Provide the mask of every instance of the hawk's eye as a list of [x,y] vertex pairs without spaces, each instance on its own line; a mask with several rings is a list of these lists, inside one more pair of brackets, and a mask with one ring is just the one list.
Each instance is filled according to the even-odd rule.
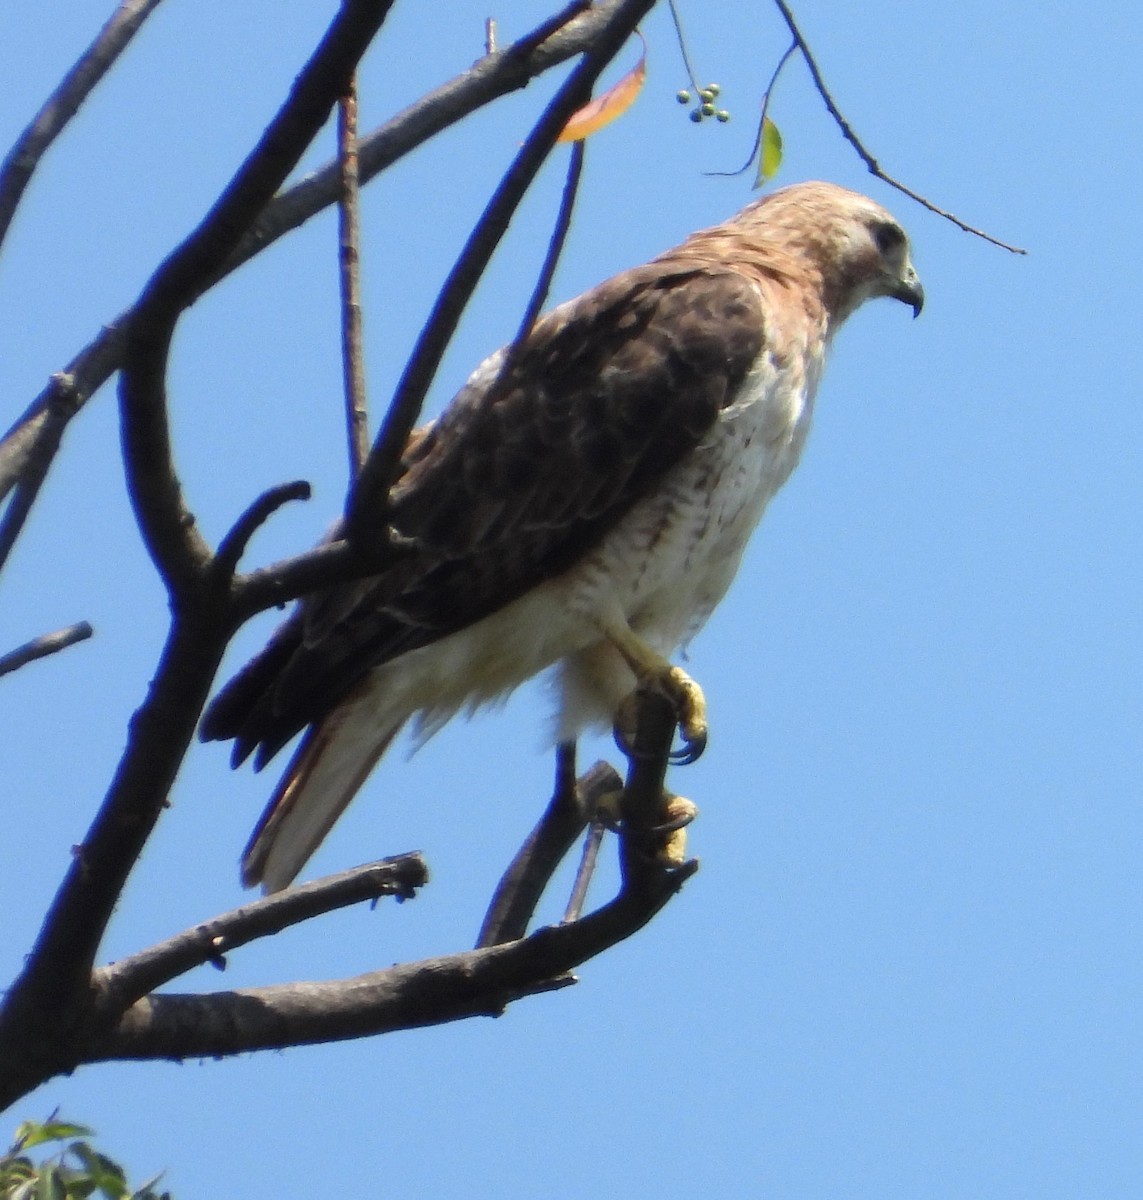
[[872,234],[879,251],[884,255],[900,247],[905,243],[906,237],[901,228],[893,223],[882,222],[875,224],[872,228]]

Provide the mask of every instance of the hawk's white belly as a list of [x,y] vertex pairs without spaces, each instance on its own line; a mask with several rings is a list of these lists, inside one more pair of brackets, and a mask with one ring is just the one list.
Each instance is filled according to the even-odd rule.
[[[555,583],[567,608],[598,630],[598,620],[619,613],[642,639],[667,657],[701,628],[732,582],[747,543],[766,506],[798,463],[809,428],[813,397],[800,373],[781,372],[765,358],[745,382],[738,401],[725,411],[697,451],[667,475],[662,487],[632,510],[594,553]],[[585,727],[610,723],[618,703],[634,688],[634,678],[619,654],[596,634],[588,644],[563,660],[559,676],[560,708],[558,737],[569,738]]]
[[588,727],[610,725],[618,704],[635,686],[629,668],[601,632],[601,626],[621,619],[658,652],[667,657],[701,627],[734,578],[746,544],[766,505],[797,464],[808,430],[818,369],[810,380],[799,370],[780,367],[766,355],[743,384],[739,399],[725,411],[699,448],[665,477],[661,486],[626,515],[595,550],[575,566],[471,626],[377,668],[360,705],[362,722],[390,713],[396,723],[415,713],[420,737],[428,736],[461,709],[471,710],[498,697],[547,668],[559,663],[555,684],[560,699],[555,736],[566,740]]

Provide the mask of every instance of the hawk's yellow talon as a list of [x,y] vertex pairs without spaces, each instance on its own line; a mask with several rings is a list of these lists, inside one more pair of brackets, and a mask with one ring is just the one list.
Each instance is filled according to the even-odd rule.
[[[655,840],[654,858],[665,867],[680,867],[686,862],[687,828],[699,814],[697,806],[686,798],[664,790],[661,794],[660,823],[649,831]],[[591,819],[614,832],[619,832],[622,827],[621,805],[623,793],[620,789],[604,793],[599,797]]]
[[694,820],[698,813],[698,807],[687,798],[664,792],[664,804],[662,812],[664,819],[664,838],[656,856],[661,864],[671,867],[681,867],[686,861],[687,826]]

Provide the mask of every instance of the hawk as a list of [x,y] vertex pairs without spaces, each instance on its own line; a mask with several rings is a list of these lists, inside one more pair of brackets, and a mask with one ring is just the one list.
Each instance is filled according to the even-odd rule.
[[307,597],[209,706],[201,730],[204,739],[233,739],[233,766],[254,754],[258,770],[300,732],[305,732],[244,853],[242,882],[272,891],[288,886],[354,796],[397,733],[412,718],[422,735],[554,666],[560,741],[613,722],[639,682],[660,685],[676,704],[685,762],[699,756],[707,735],[702,690],[668,657],[701,627],[727,590],[763,509],[800,460],[828,347],[840,324],[867,299],[892,296],[920,312],[924,295],[902,227],[879,203],[833,184],[815,182],[787,187],[752,203],[731,219],[551,310],[507,359],[503,349],[481,364],[439,419],[412,435],[389,499],[387,518],[414,549],[385,574]]

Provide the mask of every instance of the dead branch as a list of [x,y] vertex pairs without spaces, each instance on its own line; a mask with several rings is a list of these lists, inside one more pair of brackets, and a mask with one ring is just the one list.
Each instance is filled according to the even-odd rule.
[[349,88],[338,104],[338,144],[342,190],[338,206],[339,222],[339,282],[340,286],[343,372],[350,480],[356,479],[369,451],[369,438],[362,326],[360,271],[360,217],[357,139],[357,95],[355,79],[351,79]]
[[80,402],[74,379],[68,372],[55,375],[48,390],[46,405],[38,421],[16,429],[10,437],[0,444],[0,500],[12,489],[16,489],[0,521],[0,570],[6,561],[24,525],[62,440],[63,434],[71,418],[78,410]]
[[93,973],[93,986],[99,997],[98,1008],[117,1017],[139,999],[174,979],[205,963],[225,967],[224,955],[259,938],[271,936],[297,924],[350,905],[387,896],[410,900],[428,881],[428,869],[422,854],[413,853],[387,858],[270,895],[216,917]]
[[502,876],[487,912],[476,943],[478,948],[515,940],[525,936],[537,906],[552,877],[582,831],[601,794],[620,792],[623,782],[610,764],[598,762],[577,781],[574,775],[574,743],[567,747],[561,746],[557,758],[557,775],[555,791],[544,813]]
[[[428,140],[486,104],[527,85],[534,78],[586,50],[614,20],[623,0],[609,0],[587,7],[578,0],[516,42],[479,60],[471,69],[435,89],[364,138],[359,145],[359,174],[363,183],[370,180]],[[15,446],[40,455],[47,471],[67,422],[122,365],[131,311],[118,316],[70,360],[62,372],[37,396],[0,442],[0,480],[6,479],[5,454]],[[338,200],[341,173],[335,160],[272,199],[248,229],[226,261],[199,286],[201,295],[277,240]],[[42,473],[34,483],[22,483],[0,526],[0,568],[20,532],[44,477]],[[57,425],[51,413],[56,392],[55,379],[68,377],[74,405]],[[317,564],[307,564],[302,573],[314,570]]]
[[[104,1032],[97,1027],[77,1050],[77,1062],[213,1056],[334,1041],[438,1024],[479,1015],[497,1016],[514,1000],[571,983],[568,972],[643,928],[697,869],[697,861],[669,867],[646,848],[654,834],[676,717],[670,702],[653,692],[640,696],[638,729],[620,808],[624,815],[620,834],[623,875],[619,893],[612,901],[585,917],[511,941],[335,981],[299,983],[201,995],[156,994],[141,998]],[[197,930],[173,940],[191,966],[211,959]]]
[[90,982],[95,956],[116,902],[166,802],[233,627],[228,591],[216,585],[209,549],[193,530],[174,470],[165,407],[165,367],[169,340],[179,316],[195,297],[202,275],[214,271],[317,134],[389,8],[376,0],[350,0],[342,7],[292,88],[290,96],[206,219],[158,269],[135,307],[126,334],[126,361],[121,397],[125,471],[142,534],[172,596],[174,620],[147,699],[133,718],[129,740],[110,788],[53,901],[40,934],[0,1013],[0,1060],[19,1064],[14,1073],[25,1078],[54,1073],[70,1055],[65,1032],[80,1024],[91,1002]]
[[623,893],[609,905],[572,924],[544,928],[522,940],[398,966],[344,980],[290,984],[204,995],[157,994],[138,1001],[110,1031],[96,1036],[84,1050],[79,1062],[216,1056],[329,1042],[435,1025],[476,1016],[499,1016],[512,1001],[574,982],[567,972],[640,930],[681,887],[686,877],[680,873],[660,873],[655,888]]
[[213,561],[213,570],[232,576],[252,537],[271,516],[287,503],[311,499],[312,488],[307,481],[299,480],[269,489],[252,502],[221,541]]
[[88,622],[82,621],[55,632],[39,636],[14,650],[0,657],[0,676],[11,673],[32,662],[59,652],[93,636],[93,628]]
[[[157,270],[129,314],[85,351],[69,390],[81,405],[100,371],[122,366],[121,405],[125,466],[141,532],[172,599],[171,631],[145,700],[132,720],[127,747],[101,807],[59,887],[31,953],[0,1009],[0,1107],[53,1075],[101,1058],[146,1056],[149,1045],[163,1058],[176,1052],[192,1022],[189,1044],[220,1044],[229,1037],[236,1049],[272,1044],[297,995],[316,993],[330,1000],[331,1010],[297,1035],[305,1042],[396,1026],[391,1008],[382,1015],[354,982],[288,985],[251,994],[267,1019],[220,1034],[218,1020],[229,1021],[226,997],[136,997],[139,988],[217,954],[302,911],[290,897],[259,903],[218,919],[208,940],[198,930],[132,957],[123,968],[92,969],[110,914],[167,801],[228,639],[244,615],[295,587],[318,586],[321,571],[359,573],[369,556],[336,541],[274,570],[228,579],[254,529],[282,502],[301,494],[298,484],[271,491],[252,504],[214,555],[196,532],[176,475],[166,413],[165,376],[170,337],[184,309],[208,287],[324,121],[388,8],[382,0],[347,0],[275,119],[203,222]],[[552,953],[550,940],[535,934],[525,950],[488,961],[456,956],[456,975],[442,991],[435,969],[406,968],[402,1004],[413,994],[429,997],[415,1012],[417,1025],[500,1008],[515,997],[566,985],[569,967],[637,929],[679,888],[686,872],[669,871],[652,888],[626,888],[615,902],[575,925],[575,936],[561,938]],[[527,147],[526,170],[518,171],[494,204],[489,229],[512,212],[516,191],[550,147],[566,116],[654,0],[619,0],[610,6],[597,43],[545,113]],[[43,429],[42,413],[33,413],[13,431],[24,454],[29,429]],[[391,559],[404,549],[398,543],[382,548]],[[176,1020],[154,1020],[160,1008]],[[135,1002],[123,1015],[124,997]],[[486,990],[473,993],[473,978]]]
[[577,869],[572,889],[563,917],[564,923],[573,922],[581,917],[586,901],[588,890],[596,868],[598,856],[606,829],[598,819],[592,819],[588,825],[580,860]]
[[463,312],[519,204],[573,113],[587,101],[595,81],[655,0],[621,0],[613,23],[602,31],[536,123],[472,231],[440,293],[401,378],[383,424],[346,507],[347,534],[355,542],[368,542],[372,531],[384,525],[380,519],[391,481],[435,373]]
[[424,881],[423,863],[414,855],[347,872],[237,909],[91,975],[92,1003],[73,1017],[64,1034],[56,1030],[51,1053],[10,1054],[0,1078],[0,1109],[49,1075],[99,1061],[216,1056],[349,1039],[484,1015],[497,1016],[516,999],[570,985],[573,968],[639,931],[679,890],[698,867],[694,861],[671,867],[646,850],[654,830],[675,721],[672,707],[662,696],[642,694],[635,746],[621,803],[621,888],[616,898],[589,915],[515,940],[344,979],[195,995],[150,993],[156,986],[241,945],[344,904],[383,893],[405,895]]
[[4,240],[14,215],[32,176],[43,156],[103,77],[119,58],[143,23],[159,4],[160,0],[122,0],[118,7],[20,136],[0,166],[0,246]]

